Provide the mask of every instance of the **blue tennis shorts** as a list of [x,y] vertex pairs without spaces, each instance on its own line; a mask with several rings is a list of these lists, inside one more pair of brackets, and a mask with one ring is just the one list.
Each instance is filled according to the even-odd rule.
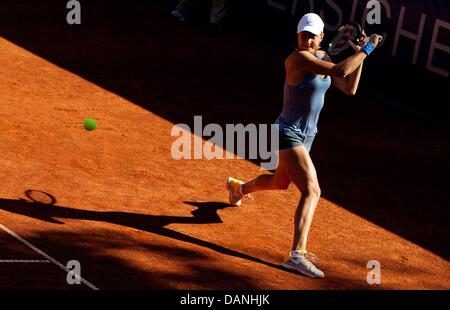
[[294,125],[286,123],[282,119],[278,118],[275,123],[278,125],[279,135],[279,150],[288,149],[299,146],[303,146],[310,152],[315,136],[316,135],[306,135],[302,133],[301,129]]

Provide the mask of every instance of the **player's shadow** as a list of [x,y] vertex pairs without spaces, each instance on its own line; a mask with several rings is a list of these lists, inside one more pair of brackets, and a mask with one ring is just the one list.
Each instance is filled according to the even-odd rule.
[[[0,199],[0,209],[9,212],[26,216],[49,223],[60,224],[64,224],[63,219],[85,220],[115,224],[148,232],[208,248],[219,253],[244,259],[265,265],[276,269],[285,270],[278,265],[263,260],[207,241],[184,234],[165,227],[170,224],[206,224],[223,223],[217,211],[231,206],[221,202],[193,202],[187,201],[183,203],[198,208],[191,212],[192,217],[178,216],[153,215],[124,212],[107,212],[75,209],[62,206],[56,205],[57,199],[49,194],[41,191],[31,190],[24,192],[30,201],[23,199]],[[45,202],[37,201],[36,194],[47,198]]]

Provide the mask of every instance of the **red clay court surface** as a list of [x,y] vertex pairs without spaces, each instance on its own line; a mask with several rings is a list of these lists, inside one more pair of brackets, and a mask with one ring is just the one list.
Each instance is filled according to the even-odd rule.
[[[310,234],[309,249],[319,257],[318,266],[327,274],[325,279],[311,279],[283,269],[279,266],[291,247],[293,215],[299,199],[299,192],[292,184],[288,190],[254,193],[255,200],[247,200],[239,207],[228,206],[225,181],[230,175],[247,181],[260,173],[258,164],[244,160],[174,160],[171,155],[171,130],[175,123],[192,123],[193,115],[203,115],[203,123],[271,123],[281,108],[284,53],[248,41],[238,35],[210,38],[200,27],[180,25],[167,17],[167,6],[156,4],[137,4],[135,8],[101,7],[102,1],[93,2],[94,8],[83,14],[83,24],[77,28],[65,25],[65,8],[55,7],[55,1],[32,8],[28,0],[0,5],[0,180],[0,259],[46,259],[9,234],[5,227],[64,265],[71,260],[79,260],[82,268],[82,277],[100,289],[232,289],[291,290],[318,289],[450,289],[448,174],[450,170],[450,138],[445,131],[434,129],[421,120],[397,112],[379,100],[362,92],[352,99],[332,92],[328,95],[312,155],[318,171],[322,194]],[[41,263],[0,263],[0,289],[90,289],[86,284],[68,286],[65,272],[53,262]],[[368,285],[366,263],[377,259],[381,264],[382,284]],[[90,133],[83,129],[82,122],[87,116],[96,119],[98,128]]]

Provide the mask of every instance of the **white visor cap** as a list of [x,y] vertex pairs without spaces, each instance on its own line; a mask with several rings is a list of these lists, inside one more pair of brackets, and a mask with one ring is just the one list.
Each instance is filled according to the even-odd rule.
[[320,16],[314,13],[308,13],[303,16],[299,22],[297,28],[297,33],[301,32],[306,31],[310,32],[315,35],[318,35],[323,32],[324,26],[324,24]]

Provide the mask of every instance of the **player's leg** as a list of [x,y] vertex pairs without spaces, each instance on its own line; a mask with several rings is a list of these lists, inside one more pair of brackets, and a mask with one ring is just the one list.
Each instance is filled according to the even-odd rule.
[[306,251],[307,240],[310,227],[321,192],[315,167],[306,148],[302,146],[300,146],[293,148],[280,151],[280,162],[282,162],[290,180],[297,186],[301,193],[301,198],[295,214],[294,225],[294,237],[292,249],[295,250]]
[[286,268],[294,270],[311,277],[316,277],[323,278],[325,274],[313,264],[314,260],[314,256],[306,250],[308,235],[316,207],[320,197],[320,189],[315,168],[307,150],[304,146],[299,146],[294,148],[284,150],[280,152],[280,161],[284,163],[288,176],[301,192],[301,198],[295,214],[294,223],[294,235],[292,249],[289,258],[281,264]]
[[276,170],[274,174],[264,174],[260,175],[254,179],[242,185],[242,194],[246,195],[253,192],[264,190],[280,190],[287,189],[291,181],[285,169],[284,165],[282,161],[280,161]]
[[236,179],[230,177],[227,181],[226,186],[229,192],[229,199],[231,204],[238,206],[241,204],[241,201],[244,196],[256,191],[264,190],[287,189],[290,183],[289,177],[285,170],[283,163],[279,162],[278,166],[274,174],[266,174],[260,175],[254,179],[246,183]]

